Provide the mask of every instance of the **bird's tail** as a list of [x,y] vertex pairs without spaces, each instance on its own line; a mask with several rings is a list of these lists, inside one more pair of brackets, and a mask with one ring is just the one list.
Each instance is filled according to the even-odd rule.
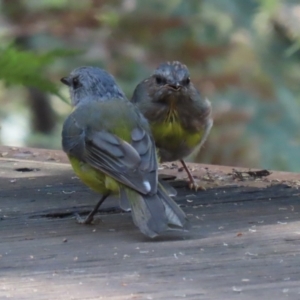
[[167,217],[168,221],[168,229],[171,230],[188,230],[190,227],[190,223],[186,215],[181,208],[177,205],[173,199],[169,197],[164,189],[164,187],[159,183],[158,187],[158,191],[157,195],[159,196],[163,203],[165,208],[165,213]]
[[165,180],[161,179],[161,181],[159,178],[159,184],[161,184],[166,193],[171,197],[175,197],[177,194],[177,193],[176,189]]
[[133,221],[135,225],[139,228],[142,233],[152,238],[167,230],[188,230],[189,226],[189,222],[185,214],[181,209],[167,194],[161,184],[159,184],[157,194],[151,195],[142,195],[131,189],[124,189],[124,192],[121,192],[121,196],[127,198],[130,204]]
[[[131,206],[125,191],[124,189],[121,189],[120,193],[119,202],[120,208],[125,211],[131,211]],[[167,181],[163,180],[159,180],[159,184],[161,184],[166,193],[171,197],[175,197],[177,194],[177,192],[175,188],[170,185]],[[114,198],[117,196],[113,195],[110,197]]]

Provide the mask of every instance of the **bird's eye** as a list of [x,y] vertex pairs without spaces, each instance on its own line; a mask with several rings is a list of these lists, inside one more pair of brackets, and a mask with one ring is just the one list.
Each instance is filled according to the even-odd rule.
[[183,84],[185,85],[189,85],[190,81],[190,79],[188,76],[187,78],[183,80]]
[[80,87],[80,85],[81,85],[78,77],[74,77],[72,80],[72,84],[74,89],[78,89],[76,88]]
[[156,78],[156,82],[158,85],[162,85],[166,84],[166,80],[162,77],[158,76]]

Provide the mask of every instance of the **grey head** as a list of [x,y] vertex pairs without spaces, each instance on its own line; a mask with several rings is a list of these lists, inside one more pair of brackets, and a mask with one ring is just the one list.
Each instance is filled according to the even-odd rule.
[[115,98],[126,99],[125,95],[121,89],[117,84],[113,76],[101,68],[88,66],[85,66],[74,69],[70,74],[70,75],[61,79],[61,82],[69,86],[70,95],[72,103],[74,106],[92,101],[106,101],[110,99]]
[[190,74],[188,68],[183,64],[178,61],[174,61],[172,62],[165,62],[159,65],[159,66],[155,71],[153,75],[155,79],[157,86],[165,86],[174,90],[175,91],[179,91],[181,88],[188,87],[190,83]]

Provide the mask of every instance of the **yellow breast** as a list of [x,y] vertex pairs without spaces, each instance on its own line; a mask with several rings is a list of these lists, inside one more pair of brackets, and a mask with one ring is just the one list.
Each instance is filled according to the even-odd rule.
[[153,122],[151,125],[152,133],[154,137],[156,144],[160,145],[161,147],[165,147],[170,149],[178,147],[180,145],[185,144],[187,147],[192,148],[196,147],[200,142],[204,132],[203,130],[196,132],[190,132],[182,126],[182,125],[175,110],[173,113],[169,113],[164,121],[159,123]]

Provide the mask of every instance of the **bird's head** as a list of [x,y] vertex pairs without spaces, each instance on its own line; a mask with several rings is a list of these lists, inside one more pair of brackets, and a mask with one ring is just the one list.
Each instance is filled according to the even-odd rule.
[[69,76],[61,78],[61,82],[69,87],[70,95],[73,106],[91,101],[105,101],[114,98],[126,98],[120,87],[117,84],[113,76],[104,70],[97,67],[84,66],[75,69],[71,72]]
[[190,76],[188,68],[183,64],[177,61],[167,62],[160,64],[158,68],[157,68],[152,76],[154,85],[157,92],[157,96],[161,99],[171,94],[179,96],[187,92],[190,85]]

